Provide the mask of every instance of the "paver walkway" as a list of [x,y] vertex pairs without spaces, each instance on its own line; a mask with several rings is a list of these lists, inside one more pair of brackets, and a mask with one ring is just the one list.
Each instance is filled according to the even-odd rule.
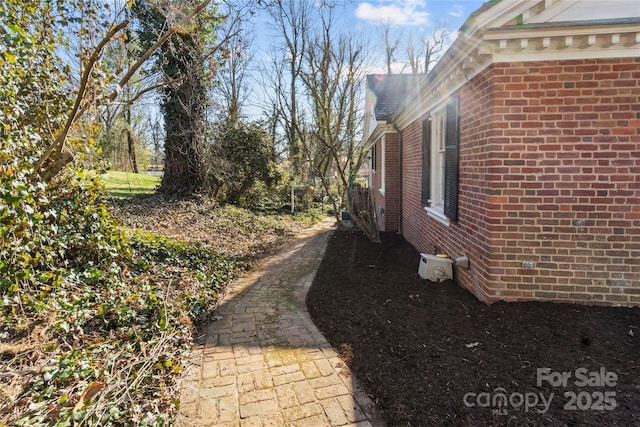
[[358,385],[349,370],[310,319],[305,303],[305,298],[319,264],[335,221],[327,219],[298,235],[279,252],[263,261],[234,284],[215,313],[219,317],[205,331],[202,344],[193,350],[193,365],[188,371],[182,387],[180,412],[176,423],[180,426],[334,426],[352,425],[363,426],[380,426],[384,425],[377,413],[375,406]]

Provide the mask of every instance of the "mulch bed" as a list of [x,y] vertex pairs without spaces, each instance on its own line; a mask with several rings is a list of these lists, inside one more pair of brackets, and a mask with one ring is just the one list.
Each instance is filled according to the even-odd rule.
[[[326,253],[307,298],[307,304],[314,321],[352,369],[361,384],[376,403],[386,422],[391,426],[482,425],[632,426],[640,424],[640,309],[575,305],[540,302],[484,304],[454,282],[433,283],[420,279],[417,273],[419,253],[399,235],[382,233],[382,245],[371,244],[360,232],[339,230],[330,238]],[[541,374],[538,385],[538,368],[550,368],[551,374],[569,373],[565,383],[554,384]],[[551,401],[546,409],[543,401]]]

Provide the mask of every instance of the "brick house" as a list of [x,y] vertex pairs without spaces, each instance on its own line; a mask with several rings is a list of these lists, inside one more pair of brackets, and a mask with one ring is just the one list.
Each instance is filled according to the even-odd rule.
[[[370,187],[378,190],[373,193],[376,218],[381,231],[398,231],[398,226],[400,219],[400,204],[398,186],[399,179],[398,168],[398,150],[399,134],[390,120],[394,113],[414,90],[425,75],[413,74],[380,74],[367,76],[367,99],[365,103],[365,114],[364,133],[369,135],[367,148],[371,149],[370,176]],[[386,188],[391,189],[387,194]]]
[[[371,151],[373,170],[369,182],[375,193],[376,214],[381,230],[401,232],[419,251],[427,253],[445,252],[453,257],[467,255],[471,262],[470,269],[455,268],[455,280],[488,304],[495,301],[548,300],[601,304],[640,305],[640,4],[636,1],[607,1],[525,0],[488,2],[468,18],[455,41],[427,77],[369,76],[365,115],[365,147]],[[388,86],[404,87],[403,91],[378,86],[386,77]]]

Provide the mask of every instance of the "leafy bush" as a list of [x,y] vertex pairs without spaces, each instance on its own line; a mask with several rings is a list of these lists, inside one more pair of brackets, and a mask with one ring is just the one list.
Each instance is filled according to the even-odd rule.
[[[0,27],[0,35],[4,48],[0,60],[0,171],[0,291],[16,293],[35,287],[59,283],[72,264],[109,263],[117,257],[126,255],[120,234],[111,223],[104,207],[97,200],[102,194],[102,187],[94,176],[86,174],[82,165],[79,161],[66,173],[49,182],[44,182],[36,172],[36,165],[53,137],[49,129],[61,126],[69,112],[69,94],[64,86],[66,68],[54,53],[60,40],[55,31],[47,31],[46,25],[34,25],[34,21],[55,22],[60,18],[52,6],[46,7],[34,2],[11,2],[0,6],[0,22],[6,23]],[[75,137],[75,144],[80,154],[89,144],[79,131]]]
[[[131,263],[127,264],[114,262],[107,271],[91,265],[71,270],[54,286],[42,286],[39,292],[24,292],[17,298],[5,293],[1,306],[3,313],[0,329],[4,335],[10,336],[9,344],[0,345],[0,352],[8,362],[3,368],[5,375],[11,375],[23,391],[0,403],[0,422],[13,422],[17,425],[64,425],[74,421],[89,425],[165,425],[171,422],[179,403],[177,381],[192,340],[193,322],[202,320],[215,305],[225,284],[237,273],[238,265],[200,246],[137,232],[131,239]],[[33,374],[26,374],[24,367],[35,368]]]
[[0,179],[0,231],[3,242],[0,251],[0,292],[17,292],[57,283],[73,269],[80,266],[93,265],[98,268],[103,268],[118,258],[127,258],[128,248],[121,232],[116,229],[104,207],[98,200],[102,195],[102,188],[95,176],[89,178],[84,172],[72,170],[51,186],[41,182],[31,183],[27,175],[20,171],[11,174],[13,179],[5,172]]
[[255,202],[256,197],[260,197],[262,204],[267,199],[263,198],[279,179],[279,175],[276,168],[274,147],[272,141],[260,123],[251,123],[224,121],[214,127],[212,139],[208,147],[204,161],[203,180],[219,201],[253,207],[260,203]]
[[[71,87],[65,81],[66,68],[55,55],[65,48],[60,35],[68,2],[44,2],[32,0],[8,0],[0,4],[0,192],[0,382],[0,425],[48,426],[81,425],[121,426],[170,425],[179,405],[177,382],[192,340],[193,323],[203,319],[216,304],[223,287],[242,266],[201,245],[140,233],[128,234],[113,221],[103,203],[104,189],[98,179],[100,171],[90,172],[83,160],[93,151],[93,126],[76,122],[64,146],[75,151],[75,160],[52,179],[45,179],[37,172],[46,147],[54,147],[53,141],[71,113],[69,99],[73,98]],[[242,227],[250,234],[262,226],[249,219]],[[267,182],[268,175],[255,178]]]
[[113,222],[102,200],[105,192],[96,172],[88,172],[83,160],[92,150],[92,126],[78,124],[64,144],[75,151],[75,161],[52,179],[45,180],[37,171],[39,160],[56,135],[70,113],[71,88],[65,82],[66,68],[55,55],[64,48],[60,30],[69,2],[7,1],[0,4],[0,191],[0,424],[33,426],[66,425],[169,425],[178,405],[176,382],[192,339],[193,324],[214,306],[221,288],[236,272],[237,264],[199,246],[141,234],[129,236]]

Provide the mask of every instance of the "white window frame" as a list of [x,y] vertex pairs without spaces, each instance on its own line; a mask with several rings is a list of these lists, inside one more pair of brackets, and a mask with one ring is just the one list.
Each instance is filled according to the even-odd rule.
[[380,168],[381,174],[381,185],[379,191],[382,195],[385,195],[385,140],[384,135],[380,143],[380,149],[381,151],[380,156],[381,164]]
[[446,129],[446,108],[443,108],[433,113],[431,133],[431,153],[430,190],[430,206],[425,208],[428,215],[447,226],[451,223],[444,213],[444,197],[445,175]]

